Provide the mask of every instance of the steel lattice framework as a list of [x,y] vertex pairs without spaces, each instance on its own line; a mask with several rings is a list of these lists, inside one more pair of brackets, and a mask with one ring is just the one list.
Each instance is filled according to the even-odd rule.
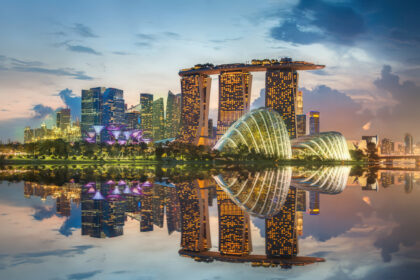
[[290,141],[287,129],[279,113],[271,109],[256,109],[244,115],[233,124],[214,146],[213,148],[222,152],[233,153],[238,152],[241,145],[247,147],[249,151],[254,150],[256,154],[261,154],[273,157],[279,159],[291,159],[292,154]]
[[251,215],[264,218],[270,217],[278,213],[285,202],[289,189],[291,183],[292,173],[291,167],[281,167],[281,168],[259,172],[252,174],[248,174],[247,178],[238,179],[241,177],[235,172],[228,174],[221,174],[213,177],[219,186],[228,194],[232,201]]
[[346,141],[346,140],[342,134],[338,132],[326,132],[317,134],[300,137],[292,140],[292,149],[294,158],[306,158],[313,157],[317,158],[321,160],[333,160],[338,161],[347,160],[351,160],[351,158]]

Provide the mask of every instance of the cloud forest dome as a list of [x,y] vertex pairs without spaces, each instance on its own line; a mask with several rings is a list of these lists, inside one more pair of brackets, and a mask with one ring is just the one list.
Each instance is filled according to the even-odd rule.
[[323,160],[351,160],[349,150],[347,145],[346,140],[342,134],[338,132],[325,132],[317,134],[304,136],[292,140],[292,150],[294,158],[310,158],[314,157]]
[[257,172],[253,174],[249,173],[245,176],[241,176],[238,172],[227,172],[213,177],[217,184],[227,193],[234,203],[250,214],[254,216],[265,218],[275,215],[280,211],[287,197],[292,177],[292,171],[291,167],[279,167],[281,168],[266,170],[261,172]]
[[241,146],[248,147],[249,151],[253,150],[258,154],[262,154],[280,159],[291,159],[292,154],[289,136],[287,129],[279,113],[278,113],[271,109],[260,108],[252,111],[244,115],[233,124],[219,140],[213,148],[222,152],[231,153],[238,152]]

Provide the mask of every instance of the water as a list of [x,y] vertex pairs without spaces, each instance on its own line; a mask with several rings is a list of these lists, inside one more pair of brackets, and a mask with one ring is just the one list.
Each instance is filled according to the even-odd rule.
[[[42,168],[10,167],[0,171],[0,258],[0,279],[258,279],[400,279],[404,277],[412,280],[420,271],[420,215],[417,210],[420,202],[420,170],[402,168],[391,170],[353,168],[344,166],[315,168],[282,167],[249,171],[243,168],[233,167],[213,168],[184,166],[175,168],[155,167],[64,167],[51,166]],[[295,247],[299,258],[284,258],[288,254],[292,254]],[[283,254],[283,258],[267,256],[267,246],[270,254]],[[93,200],[94,195],[104,200]],[[294,266],[295,262],[307,265]]]

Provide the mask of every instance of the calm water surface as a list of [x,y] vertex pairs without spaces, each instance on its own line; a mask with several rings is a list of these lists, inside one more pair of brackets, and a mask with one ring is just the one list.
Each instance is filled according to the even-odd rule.
[[288,279],[415,279],[420,273],[420,172],[414,169],[384,170],[365,170],[343,166],[314,168],[282,167],[253,171],[236,168],[195,172],[172,171],[167,168],[85,168],[81,167],[7,168],[0,170],[0,279]]

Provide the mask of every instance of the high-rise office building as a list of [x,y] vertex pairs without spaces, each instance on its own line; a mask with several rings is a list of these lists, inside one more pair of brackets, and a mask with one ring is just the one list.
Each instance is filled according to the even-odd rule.
[[302,190],[298,189],[296,193],[297,197],[297,211],[306,212],[306,193],[308,193],[304,190]]
[[166,196],[165,191],[163,186],[154,184],[156,185],[153,185],[153,194],[152,198],[153,208],[153,224],[161,228],[163,227],[164,219],[164,213],[166,201]]
[[319,192],[311,191],[309,193],[309,214],[312,215],[318,215],[320,212],[320,194]]
[[164,139],[165,133],[165,128],[164,107],[164,102],[163,98],[160,98],[154,101],[153,100],[152,115],[153,139],[155,141]]
[[279,213],[272,217],[266,219],[266,254],[270,257],[279,257],[290,258],[297,255],[298,250],[296,226],[296,188],[290,187],[286,200]]
[[197,252],[206,251],[211,248],[211,241],[209,224],[208,201],[208,190],[200,187],[201,182],[199,180],[191,182],[178,183],[176,188],[179,199],[181,211],[181,247],[185,250]]
[[175,138],[179,132],[180,123],[181,105],[181,94],[174,95],[170,90],[168,93],[166,108],[165,131],[165,137],[163,138]]
[[305,136],[306,134],[306,115],[304,114],[300,114],[296,116],[297,124],[297,136],[300,137]]
[[310,131],[309,134],[319,134],[320,132],[320,112],[316,111],[310,111],[309,116],[310,116],[309,123],[309,127]]
[[219,76],[219,98],[217,130],[216,141],[221,138],[231,125],[233,123],[240,118],[243,114],[247,113],[250,107],[251,86],[252,82],[252,76],[249,72],[235,71],[228,72],[222,72]]
[[149,187],[142,187],[144,196],[141,196],[141,209],[140,214],[141,218],[140,225],[140,231],[143,232],[153,231],[153,196],[152,198],[153,192],[153,187],[151,186]]
[[236,205],[222,189],[218,188],[217,193],[217,197],[219,221],[219,250],[221,254],[230,255],[248,255],[252,250],[252,246],[250,232],[250,219],[249,214]]
[[181,116],[181,125],[179,137],[181,141],[198,145],[203,145],[207,144],[208,130],[208,123],[209,103],[211,84],[211,79],[208,75],[200,74],[190,74],[182,77],[181,82],[182,97]]
[[91,130],[93,125],[98,125],[102,124],[102,98],[104,91],[105,93],[105,88],[101,87],[96,88],[92,88],[88,90],[82,90],[81,113],[81,131],[82,137],[85,137],[87,133]]
[[125,106],[123,94],[123,91],[118,89],[113,88],[109,88],[104,91],[102,102],[102,124],[107,125],[111,124],[118,125],[125,125]]
[[168,232],[169,236],[172,232],[176,231],[180,232],[181,230],[181,220],[180,205],[178,197],[175,188],[166,188],[167,195],[166,211],[166,215]]
[[56,126],[57,128],[62,130],[63,131],[68,129],[69,127],[70,129],[71,119],[71,112],[69,108],[65,108],[67,109],[62,109],[57,112],[56,115]]
[[296,98],[296,115],[300,115],[304,114],[303,111],[303,92],[301,91],[297,91]]
[[267,108],[271,108],[277,111],[282,117],[288,130],[290,138],[296,138],[296,99],[298,84],[298,74],[296,70],[280,69],[267,69],[266,76],[266,88],[265,105]]
[[404,140],[405,146],[405,154],[413,154],[414,150],[414,143],[413,136],[411,134],[407,133],[405,136]]
[[132,130],[137,129],[141,129],[141,115],[140,111],[134,111],[133,109],[133,111],[125,113],[125,122],[127,129]]
[[24,143],[27,143],[31,142],[34,137],[34,130],[32,129],[28,126],[26,128],[25,126],[24,133]]
[[394,142],[391,140],[387,138],[383,138],[381,142],[381,154],[390,154],[394,152]]
[[143,132],[144,137],[148,138],[152,138],[153,136],[153,95],[151,94],[145,93],[141,93],[140,95],[141,117],[141,128]]

